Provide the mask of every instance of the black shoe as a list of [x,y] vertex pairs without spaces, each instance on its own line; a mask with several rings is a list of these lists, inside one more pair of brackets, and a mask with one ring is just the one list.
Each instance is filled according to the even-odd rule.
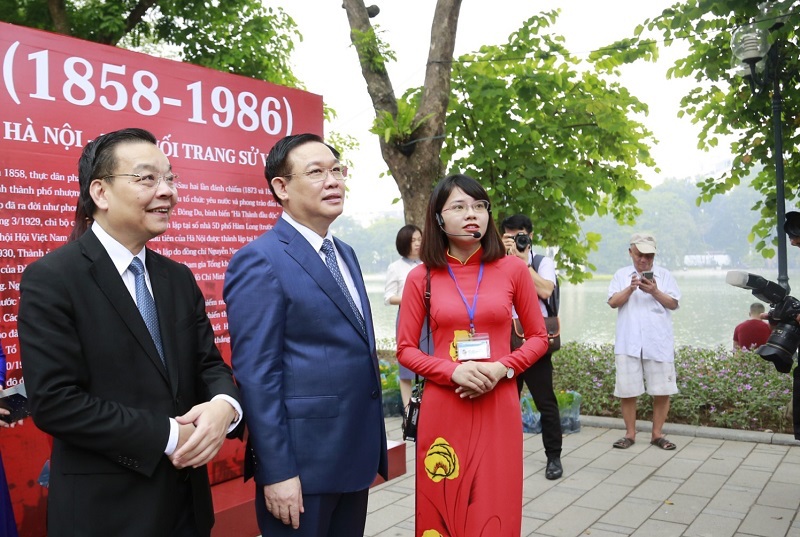
[[561,478],[563,474],[563,470],[561,462],[559,457],[548,458],[545,474],[546,479],[553,480]]

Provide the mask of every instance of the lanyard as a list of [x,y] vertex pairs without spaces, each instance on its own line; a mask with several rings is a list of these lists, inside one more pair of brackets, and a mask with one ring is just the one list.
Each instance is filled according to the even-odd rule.
[[470,336],[475,334],[474,319],[478,297],[478,292],[482,279],[484,267],[484,263],[481,262],[475,291],[473,299],[472,306],[468,304],[465,296],[461,289],[451,268],[448,263],[448,271],[455,284],[457,290],[465,306],[469,317],[470,331]]

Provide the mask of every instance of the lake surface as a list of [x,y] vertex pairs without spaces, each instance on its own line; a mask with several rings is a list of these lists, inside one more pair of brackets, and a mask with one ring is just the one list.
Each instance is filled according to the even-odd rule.
[[[672,314],[676,345],[689,345],[702,347],[731,346],[733,330],[737,324],[747,319],[750,304],[758,301],[749,291],[731,286],[725,283],[726,270],[693,270],[672,272],[682,293],[679,309]],[[561,312],[562,342],[574,341],[597,344],[614,342],[616,317],[616,312],[606,304],[610,277],[599,277],[579,285],[561,284]],[[384,274],[372,274],[365,277],[378,339],[394,339],[397,307],[383,305]],[[796,297],[800,292],[800,273],[789,273],[790,285],[794,284]],[[777,280],[777,271],[759,273],[766,278]]]

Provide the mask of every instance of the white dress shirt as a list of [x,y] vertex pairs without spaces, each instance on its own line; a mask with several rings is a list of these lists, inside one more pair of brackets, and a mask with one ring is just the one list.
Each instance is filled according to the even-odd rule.
[[384,298],[385,305],[391,305],[389,301],[392,296],[397,296],[402,297],[405,282],[409,272],[422,262],[419,260],[412,260],[403,256],[401,259],[395,261],[388,266],[386,274],[386,278]]
[[324,239],[330,240],[334,247],[336,254],[337,264],[352,298],[363,318],[364,315],[363,308],[361,302],[361,298],[355,285],[354,280],[347,266],[343,261],[341,255],[336,247],[333,237],[329,229],[325,237],[321,237],[314,231],[293,219],[286,211],[283,211],[281,217],[301,234],[317,252],[324,264],[325,262],[325,255],[321,250]]

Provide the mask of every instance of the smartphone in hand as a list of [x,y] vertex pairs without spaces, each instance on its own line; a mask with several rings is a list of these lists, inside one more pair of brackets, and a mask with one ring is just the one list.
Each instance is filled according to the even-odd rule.
[[642,273],[642,278],[645,279],[652,281],[654,277],[652,271],[646,271]]

